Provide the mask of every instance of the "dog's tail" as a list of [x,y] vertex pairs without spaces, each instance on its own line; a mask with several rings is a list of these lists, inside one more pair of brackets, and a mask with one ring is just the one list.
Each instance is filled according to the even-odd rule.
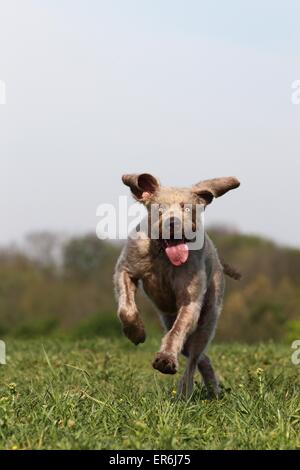
[[242,276],[240,272],[239,272],[233,267],[226,263],[222,261],[221,260],[221,265],[222,263],[224,273],[235,280],[240,280]]

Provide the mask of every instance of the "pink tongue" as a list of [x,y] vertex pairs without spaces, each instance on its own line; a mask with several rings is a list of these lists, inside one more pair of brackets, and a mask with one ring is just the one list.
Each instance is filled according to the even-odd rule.
[[189,254],[189,250],[187,244],[186,244],[182,242],[181,243],[174,245],[167,246],[165,249],[166,254],[168,257],[171,263],[176,266],[179,266],[183,264],[187,261]]

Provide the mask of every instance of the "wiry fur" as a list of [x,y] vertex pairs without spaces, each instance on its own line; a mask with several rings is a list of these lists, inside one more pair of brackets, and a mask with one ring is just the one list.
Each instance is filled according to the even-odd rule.
[[[178,387],[179,394],[187,397],[192,393],[194,372],[198,368],[209,391],[217,397],[219,390],[219,385],[209,358],[205,353],[214,335],[219,315],[221,311],[224,292],[224,272],[236,278],[239,274],[227,265],[221,263],[216,250],[210,239],[206,233],[202,249],[190,251],[188,261],[180,266],[173,266],[164,253],[158,240],[152,240],[142,232],[137,239],[129,238],[117,263],[114,279],[115,289],[118,302],[118,315],[122,323],[124,333],[135,345],[144,342],[146,337],[144,327],[135,302],[135,293],[140,283],[145,292],[157,308],[167,332],[163,338],[160,349],[153,360],[153,367],[163,373],[172,374],[177,373],[178,363],[178,356],[181,351],[187,358],[187,365]],[[234,178],[222,178],[205,181],[190,188],[171,188],[161,187],[157,179],[150,175],[124,175],[123,182],[131,188],[133,196],[149,208],[152,203],[167,204],[172,209],[172,213],[179,212],[180,203],[190,203],[201,202],[206,205],[226,192],[239,186],[239,182]]]

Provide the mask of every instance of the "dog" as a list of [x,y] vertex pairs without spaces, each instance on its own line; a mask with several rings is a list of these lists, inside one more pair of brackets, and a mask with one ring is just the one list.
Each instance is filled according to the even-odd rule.
[[[137,228],[137,236],[129,237],[117,262],[114,277],[115,292],[118,304],[118,316],[121,322],[124,334],[136,345],[145,341],[145,329],[136,305],[135,296],[139,283],[156,308],[167,331],[162,340],[160,349],[153,361],[153,367],[164,374],[176,374],[178,367],[178,356],[181,351],[187,359],[186,367],[178,387],[178,395],[187,398],[192,394],[194,375],[198,367],[205,385],[210,395],[218,397],[220,390],[219,383],[210,360],[206,352],[215,332],[217,321],[221,311],[224,293],[224,273],[236,279],[240,277],[239,273],[219,259],[216,249],[208,235],[204,232],[202,245],[195,249],[190,249],[191,245],[182,234],[178,238],[177,226],[188,220],[195,229],[196,223],[195,208],[199,206],[204,209],[215,199],[240,186],[240,182],[234,177],[225,177],[206,180],[187,188],[178,188],[161,186],[160,181],[149,173],[123,175],[122,182],[129,187],[134,198],[146,207],[150,224],[157,225],[159,236],[152,239],[148,231]],[[169,224],[170,232],[166,238],[162,233],[164,224]],[[151,216],[153,207],[158,207],[158,214],[155,220]]]

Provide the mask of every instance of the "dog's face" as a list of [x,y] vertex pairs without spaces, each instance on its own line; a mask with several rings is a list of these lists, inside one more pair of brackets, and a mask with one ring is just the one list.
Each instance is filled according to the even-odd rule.
[[189,188],[174,188],[161,186],[159,182],[156,178],[149,174],[143,174],[137,174],[123,175],[122,179],[124,184],[129,186],[134,197],[138,201],[144,204],[148,211],[149,228],[151,226],[151,235],[155,234],[154,238],[157,239],[170,262],[175,266],[179,266],[183,264],[188,260],[189,252],[189,247],[188,242],[192,242],[199,227],[199,217],[207,205],[211,203],[213,199],[221,196],[230,190],[238,187],[240,183],[236,178],[232,177],[218,178],[201,182]]

